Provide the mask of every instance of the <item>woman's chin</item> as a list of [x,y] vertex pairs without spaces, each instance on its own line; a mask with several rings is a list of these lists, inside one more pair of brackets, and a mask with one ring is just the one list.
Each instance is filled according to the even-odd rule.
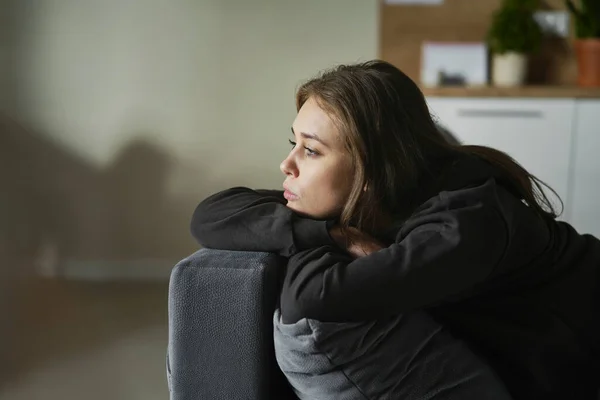
[[294,201],[288,201],[287,203],[287,207],[293,210],[295,213],[300,215],[304,217],[312,218],[316,218],[315,216],[308,212],[307,212]]
[[301,208],[300,206],[299,208],[295,201],[288,201],[286,205],[287,207],[291,209],[295,212],[299,214],[305,215],[305,214]]
[[328,214],[313,212],[308,211],[299,206],[297,203],[288,201],[287,207],[293,210],[297,214],[303,217],[312,219],[317,220],[334,219],[335,217]]

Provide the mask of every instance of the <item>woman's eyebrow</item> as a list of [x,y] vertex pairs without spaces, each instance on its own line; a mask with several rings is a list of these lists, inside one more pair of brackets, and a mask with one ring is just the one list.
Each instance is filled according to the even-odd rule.
[[[324,146],[329,147],[327,143],[320,138],[317,134],[313,133],[300,132],[300,134],[303,138],[308,139],[316,140],[317,141],[324,145]],[[295,135],[295,132],[292,126],[291,129],[291,130],[294,135]]]

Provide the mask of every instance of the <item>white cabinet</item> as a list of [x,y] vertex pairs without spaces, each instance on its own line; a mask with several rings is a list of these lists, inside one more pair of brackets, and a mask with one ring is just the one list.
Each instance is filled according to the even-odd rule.
[[[430,109],[439,124],[445,127],[464,144],[484,145],[506,152],[531,173],[546,183],[558,193],[565,205],[564,212],[560,219],[570,220],[569,189],[571,146],[571,135],[576,99],[500,99],[478,98],[427,98]],[[551,191],[545,190],[550,199],[560,212],[560,203],[556,201]]]
[[582,233],[590,233],[600,238],[600,100],[579,100],[576,109],[574,127],[574,168],[572,190],[573,194],[571,204],[572,222],[576,229]]

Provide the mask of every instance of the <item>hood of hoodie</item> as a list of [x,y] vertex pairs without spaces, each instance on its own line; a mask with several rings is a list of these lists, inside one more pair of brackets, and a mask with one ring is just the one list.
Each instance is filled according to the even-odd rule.
[[[439,173],[425,186],[421,189],[416,201],[417,207],[433,197],[444,191],[454,191],[481,185],[493,177],[500,184],[510,190],[510,186],[505,173],[502,169],[493,165],[482,158],[474,155],[465,155],[457,159],[441,164],[438,168]],[[405,215],[405,217],[396,217],[393,223],[379,238],[387,242],[393,241],[399,229],[410,216],[413,210],[409,211],[405,213],[400,210],[399,215]]]
[[442,191],[450,191],[462,189],[467,187],[480,185],[491,178],[495,178],[497,181],[507,183],[506,173],[501,169],[493,165],[480,157],[471,155],[467,155],[452,163],[444,171],[434,186],[436,186],[428,198],[433,196]]

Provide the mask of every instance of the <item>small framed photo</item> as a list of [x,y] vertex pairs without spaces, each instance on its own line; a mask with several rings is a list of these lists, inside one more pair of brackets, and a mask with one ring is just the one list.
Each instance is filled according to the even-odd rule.
[[488,84],[489,73],[488,58],[488,50],[486,44],[482,42],[424,42],[422,46],[420,79],[422,85],[427,87],[448,86],[483,86]]

